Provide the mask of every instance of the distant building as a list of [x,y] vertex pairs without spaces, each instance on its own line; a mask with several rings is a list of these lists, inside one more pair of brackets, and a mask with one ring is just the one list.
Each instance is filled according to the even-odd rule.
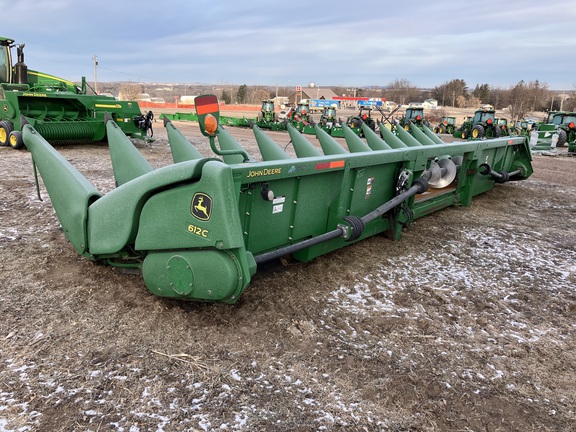
[[428,109],[436,109],[438,106],[438,101],[435,99],[427,99],[422,103],[423,108]]
[[431,109],[436,109],[438,106],[438,101],[435,99],[427,99],[423,102],[409,102],[408,107],[416,108]]
[[151,102],[151,97],[149,94],[145,93],[140,93],[135,99],[135,100],[145,102]]
[[296,104],[298,102],[303,99],[318,99],[333,100],[335,96],[339,96],[328,88],[323,88],[315,86],[316,87],[302,87],[301,95],[294,91],[288,98],[290,103]]
[[180,102],[181,102],[185,104],[193,104],[196,97],[194,94],[194,96],[190,96],[186,95],[180,97]]

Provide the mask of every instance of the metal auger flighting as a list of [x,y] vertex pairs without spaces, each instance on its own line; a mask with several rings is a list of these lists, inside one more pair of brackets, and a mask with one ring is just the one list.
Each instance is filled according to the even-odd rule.
[[470,206],[474,196],[492,189],[501,176],[485,175],[487,166],[496,173],[508,173],[506,180],[522,180],[532,175],[531,154],[525,137],[453,143],[449,145],[436,142],[425,134],[404,135],[365,133],[365,141],[343,128],[343,138],[338,141],[315,124],[317,142],[313,143],[294,127],[287,126],[294,152],[287,152],[256,125],[252,129],[263,160],[258,162],[220,124],[217,98],[213,95],[197,96],[195,103],[201,132],[209,139],[214,157],[202,156],[169,120],[164,121],[174,164],[154,170],[112,120],[105,123],[117,188],[103,195],[28,124],[23,127],[23,138],[43,179],[66,236],[80,255],[112,265],[139,269],[148,289],[156,295],[183,299],[235,303],[260,266],[285,255],[290,255],[297,260],[306,261],[383,232],[398,240],[410,221],[453,205]]

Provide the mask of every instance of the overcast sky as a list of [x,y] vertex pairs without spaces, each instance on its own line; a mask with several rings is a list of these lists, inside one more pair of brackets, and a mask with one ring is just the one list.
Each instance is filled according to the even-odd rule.
[[382,0],[346,1],[256,0],[167,0],[163,1],[105,0],[24,0],[10,1],[0,0],[2,15],[1,36],[13,38],[17,44],[25,43],[25,62],[30,68],[78,82],[82,76],[94,81],[93,55],[98,59],[98,81],[124,81],[164,83],[253,84],[288,86],[315,84],[319,86],[385,86],[397,79],[406,79],[416,86],[432,88],[454,79],[463,79],[470,89],[485,82],[493,87],[509,88],[522,80],[527,82],[537,80],[556,90],[574,90],[576,86],[576,4],[573,0],[521,1],[466,1],[446,0],[424,1],[403,0],[391,2]]

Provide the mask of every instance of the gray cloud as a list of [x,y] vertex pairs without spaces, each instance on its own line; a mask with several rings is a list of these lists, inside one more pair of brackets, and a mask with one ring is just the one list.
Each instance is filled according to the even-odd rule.
[[538,80],[555,89],[573,89],[576,83],[575,66],[576,37],[572,31],[576,16],[576,11],[571,0],[553,0],[546,2],[506,1],[464,2],[452,0],[425,3],[413,0],[392,3],[373,0],[357,3],[339,0],[329,3],[297,0],[289,2],[249,1],[171,1],[148,3],[134,0],[93,2],[65,0],[20,0],[16,2],[0,1],[4,16],[3,35],[25,44],[26,62],[30,68],[78,81],[82,75],[93,78],[92,56],[97,55],[99,62],[98,76],[101,81],[192,82],[280,85],[305,85],[311,81],[324,85],[344,85],[349,86],[386,85],[398,78],[407,79],[419,87],[434,87],[452,79],[464,79],[470,87],[484,83],[499,87],[508,87],[522,80],[529,81]]

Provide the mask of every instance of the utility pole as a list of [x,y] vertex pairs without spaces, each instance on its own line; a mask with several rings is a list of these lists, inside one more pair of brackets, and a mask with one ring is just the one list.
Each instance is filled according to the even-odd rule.
[[93,56],[94,70],[94,89],[96,94],[98,94],[97,83],[97,69],[98,63],[96,55]]

